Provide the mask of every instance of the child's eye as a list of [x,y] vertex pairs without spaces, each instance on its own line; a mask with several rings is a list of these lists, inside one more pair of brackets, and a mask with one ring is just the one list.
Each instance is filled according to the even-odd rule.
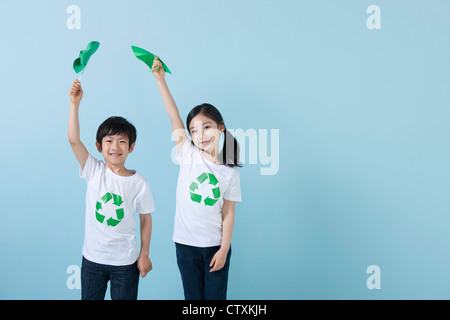
[[204,129],[206,130],[210,128],[210,126],[205,126]]
[[197,131],[196,130],[192,130],[191,133],[192,134],[196,133]]

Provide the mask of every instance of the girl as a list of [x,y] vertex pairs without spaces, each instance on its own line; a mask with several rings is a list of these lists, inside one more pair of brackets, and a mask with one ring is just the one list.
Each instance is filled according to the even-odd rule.
[[[204,104],[194,107],[187,117],[186,123],[192,142],[188,138],[176,104],[165,81],[165,72],[157,56],[153,63],[152,69],[157,68],[153,73],[157,82],[164,106],[170,118],[177,149],[177,159],[180,165],[180,169],[176,194],[176,209],[173,239],[176,245],[177,262],[183,282],[185,300],[225,300],[226,296],[231,250],[230,246],[234,222],[235,208],[235,202],[241,202],[240,176],[238,169],[238,145],[234,137],[226,130],[224,122],[220,113],[215,107],[209,104]],[[226,134],[222,151],[219,155],[219,139],[222,133]]]

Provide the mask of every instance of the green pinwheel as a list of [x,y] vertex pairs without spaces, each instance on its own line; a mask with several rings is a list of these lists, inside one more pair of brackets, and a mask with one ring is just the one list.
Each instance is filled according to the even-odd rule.
[[[138,59],[142,61],[151,69],[150,71],[156,70],[159,67],[152,69],[153,62],[156,56],[156,55],[153,54],[141,48],[135,46],[131,46],[132,50],[134,54]],[[171,74],[171,72],[165,63],[159,58],[157,60],[161,61],[163,68],[167,73]]]
[[80,51],[79,57],[74,61],[73,66],[74,71],[78,74],[82,71],[83,71],[92,55],[96,52],[100,45],[101,44],[97,41],[91,41],[87,46],[86,50],[84,50]]

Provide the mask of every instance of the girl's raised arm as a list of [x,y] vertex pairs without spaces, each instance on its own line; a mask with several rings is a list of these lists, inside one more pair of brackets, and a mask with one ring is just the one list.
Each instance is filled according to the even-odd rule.
[[153,63],[152,69],[157,68],[153,73],[157,82],[162,99],[166,110],[170,118],[173,133],[176,143],[177,148],[177,152],[179,152],[186,139],[188,139],[183,122],[180,116],[179,111],[175,102],[172,96],[165,80],[165,72],[162,66],[161,60],[160,62],[156,56]]

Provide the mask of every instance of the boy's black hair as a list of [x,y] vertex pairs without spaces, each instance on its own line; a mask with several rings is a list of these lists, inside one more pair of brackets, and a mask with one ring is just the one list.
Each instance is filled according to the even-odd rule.
[[97,131],[96,140],[101,146],[102,140],[105,136],[118,134],[122,134],[127,136],[129,140],[129,148],[131,148],[132,144],[136,141],[137,133],[136,129],[133,124],[132,124],[124,118],[119,116],[111,116],[102,123],[99,127]]

